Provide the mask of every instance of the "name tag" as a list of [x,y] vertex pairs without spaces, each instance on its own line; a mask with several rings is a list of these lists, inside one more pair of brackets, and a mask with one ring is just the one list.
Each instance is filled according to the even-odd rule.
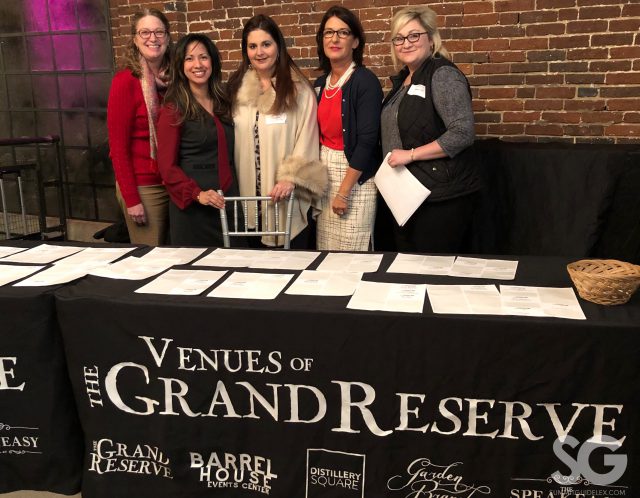
[[285,124],[287,120],[287,117],[285,113],[277,115],[266,115],[265,120],[267,125],[281,124]]
[[321,87],[317,86],[319,87],[314,87],[314,89],[317,97],[318,96],[320,95]]
[[426,97],[426,89],[424,85],[418,84],[412,84],[408,91],[408,95],[413,95],[418,96],[424,98]]

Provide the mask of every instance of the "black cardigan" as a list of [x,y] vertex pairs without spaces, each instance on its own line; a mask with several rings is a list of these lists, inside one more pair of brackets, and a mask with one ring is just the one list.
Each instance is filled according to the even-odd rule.
[[[380,118],[383,95],[380,82],[373,72],[362,66],[357,66],[349,80],[342,86],[342,123],[344,147],[344,153],[351,167],[362,172],[357,183],[362,184],[374,175],[381,162],[380,135]],[[326,83],[327,73],[317,79],[314,84],[318,102],[319,103]]]

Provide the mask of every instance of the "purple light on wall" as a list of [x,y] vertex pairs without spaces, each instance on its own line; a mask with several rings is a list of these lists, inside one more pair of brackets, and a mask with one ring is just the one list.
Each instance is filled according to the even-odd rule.
[[61,31],[74,30],[78,29],[76,14],[76,0],[49,0],[49,11],[51,27],[51,31]]
[[80,44],[80,40],[78,35],[52,35],[56,62],[56,67],[58,71],[71,70],[81,70],[82,66]]
[[31,36],[27,38],[27,44],[29,52],[29,59],[32,71],[52,71],[54,68],[53,63],[51,41],[51,37],[47,35],[42,36]]
[[24,16],[25,31],[30,32],[48,32],[49,28],[48,17],[47,0],[25,0],[23,5],[24,7]]
[[99,32],[101,33],[82,34],[82,45],[84,60],[84,68],[87,70],[91,70],[110,69],[111,63],[110,57],[109,42],[106,32]]

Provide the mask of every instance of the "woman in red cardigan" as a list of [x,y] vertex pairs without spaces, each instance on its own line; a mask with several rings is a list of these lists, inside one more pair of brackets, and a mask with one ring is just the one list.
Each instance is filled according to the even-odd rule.
[[167,86],[169,61],[169,47],[171,43],[169,22],[163,13],[155,9],[145,9],[133,16],[131,36],[123,69],[114,76],[109,96],[107,120],[111,158],[116,178],[116,196],[124,214],[131,242],[156,246],[164,243],[167,232],[169,198],[158,171],[156,160],[156,137],[155,128],[160,101]]

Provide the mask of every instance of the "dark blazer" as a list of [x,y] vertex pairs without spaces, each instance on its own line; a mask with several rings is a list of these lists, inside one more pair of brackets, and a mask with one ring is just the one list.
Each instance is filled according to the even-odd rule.
[[[362,184],[374,175],[381,162],[380,133],[380,118],[383,95],[380,82],[373,72],[362,66],[358,66],[342,88],[342,124],[345,155],[351,167],[362,172],[357,183]],[[314,84],[318,102],[319,103],[325,86],[328,75],[326,74],[317,79]]]

